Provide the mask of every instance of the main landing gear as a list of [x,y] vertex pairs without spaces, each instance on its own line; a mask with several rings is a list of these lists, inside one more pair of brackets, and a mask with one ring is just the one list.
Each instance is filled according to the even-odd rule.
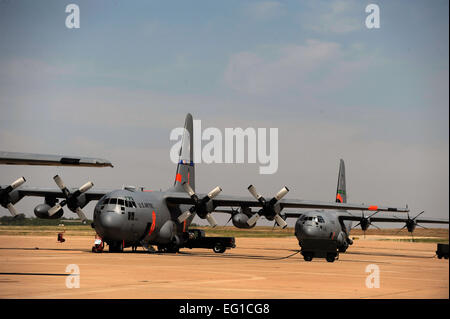
[[123,243],[124,245],[123,241],[112,241],[108,243],[109,247],[109,252],[113,252],[114,253],[119,252],[123,252],[124,247]]
[[165,253],[178,253],[180,248],[174,245],[158,245],[157,248],[158,248],[158,252]]

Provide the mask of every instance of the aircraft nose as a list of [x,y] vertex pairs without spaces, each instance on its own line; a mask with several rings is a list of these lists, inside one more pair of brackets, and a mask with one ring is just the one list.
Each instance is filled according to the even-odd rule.
[[121,215],[115,212],[107,211],[102,211],[100,215],[100,220],[99,220],[102,227],[107,228],[118,228],[122,225],[122,220]]
[[299,234],[301,238],[310,238],[315,236],[316,234],[316,228],[312,226],[306,225],[302,225],[302,227],[300,227],[300,231]]

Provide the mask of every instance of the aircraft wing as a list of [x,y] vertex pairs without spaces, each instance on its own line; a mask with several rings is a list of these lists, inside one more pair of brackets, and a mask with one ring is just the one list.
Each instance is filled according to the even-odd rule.
[[[371,222],[383,222],[396,223],[394,222],[404,223],[408,222],[408,218],[402,218],[395,216],[371,216],[370,219]],[[449,220],[439,219],[429,219],[417,218],[413,220],[418,223],[433,224],[449,224]],[[338,217],[343,220],[350,221],[360,222],[362,218],[361,216],[356,216],[349,214],[343,214]],[[300,217],[303,213],[295,212],[287,212],[283,213],[283,217],[288,218],[296,218]]]
[[[370,222],[388,222],[393,223],[397,222],[404,223],[408,222],[408,218],[390,217],[383,217],[374,216],[370,217]],[[413,220],[418,223],[435,224],[449,224],[449,220],[437,219],[421,219],[418,218]],[[356,221],[360,222],[361,221],[361,217],[357,216],[347,215],[342,215],[339,217],[343,220]]]
[[[286,208],[301,208],[318,209],[341,210],[358,210],[379,211],[402,212],[410,212],[407,208],[388,207],[373,205],[327,202],[291,199],[282,199],[278,201],[281,209]],[[252,197],[223,195],[218,195],[211,200],[213,203],[214,207],[262,207],[262,203]],[[168,192],[165,196],[167,202],[175,204],[194,204],[194,200],[186,193],[180,192]],[[196,194],[200,198],[204,198],[208,194]],[[219,210],[215,210],[213,211],[220,212]]]
[[113,167],[112,163],[107,160],[99,158],[95,158],[75,156],[56,155],[42,154],[26,153],[10,152],[0,151],[0,164],[15,165],[33,165],[56,166],[71,166],[94,167]]
[[[59,188],[53,188],[31,187],[19,187],[16,191],[21,199],[26,196],[41,197],[65,198],[64,194],[62,192]],[[88,201],[94,200],[98,200],[106,194],[114,190],[112,189],[90,189],[84,193]],[[71,193],[73,193],[79,189],[76,188],[68,188]],[[9,185],[1,185],[0,189],[4,189]]]

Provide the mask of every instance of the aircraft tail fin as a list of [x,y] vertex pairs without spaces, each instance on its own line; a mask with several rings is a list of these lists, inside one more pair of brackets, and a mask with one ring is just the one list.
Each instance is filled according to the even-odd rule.
[[340,164],[339,169],[337,186],[336,197],[336,202],[345,203],[347,202],[346,184],[345,173],[345,165],[343,159],[340,159]]
[[193,155],[194,148],[193,145],[193,120],[192,115],[188,113],[185,120],[184,133],[182,138],[182,142],[181,146],[179,159],[177,167],[174,185],[174,191],[184,191],[182,184],[186,181],[195,191],[195,169]]

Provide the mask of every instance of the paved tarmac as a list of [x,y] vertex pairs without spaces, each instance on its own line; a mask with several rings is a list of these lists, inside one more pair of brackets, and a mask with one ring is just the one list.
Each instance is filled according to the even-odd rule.
[[[183,249],[178,254],[152,254],[145,252],[140,248],[136,253],[127,248],[124,253],[91,253],[93,238],[86,236],[66,236],[66,243],[58,243],[55,236],[0,236],[0,298],[220,298],[394,298],[449,298],[449,261],[435,257],[436,244],[370,240],[371,236],[356,240],[346,253],[341,253],[339,259],[331,264],[322,259],[316,259],[306,263],[298,252],[299,247],[295,238],[236,238],[237,248],[219,254],[203,249]],[[379,268],[379,288],[368,288],[365,284],[370,273],[365,271],[368,264]],[[76,265],[81,275],[69,277],[70,270],[66,271],[68,265]],[[66,283],[75,285],[79,278],[80,288],[67,288]]]

